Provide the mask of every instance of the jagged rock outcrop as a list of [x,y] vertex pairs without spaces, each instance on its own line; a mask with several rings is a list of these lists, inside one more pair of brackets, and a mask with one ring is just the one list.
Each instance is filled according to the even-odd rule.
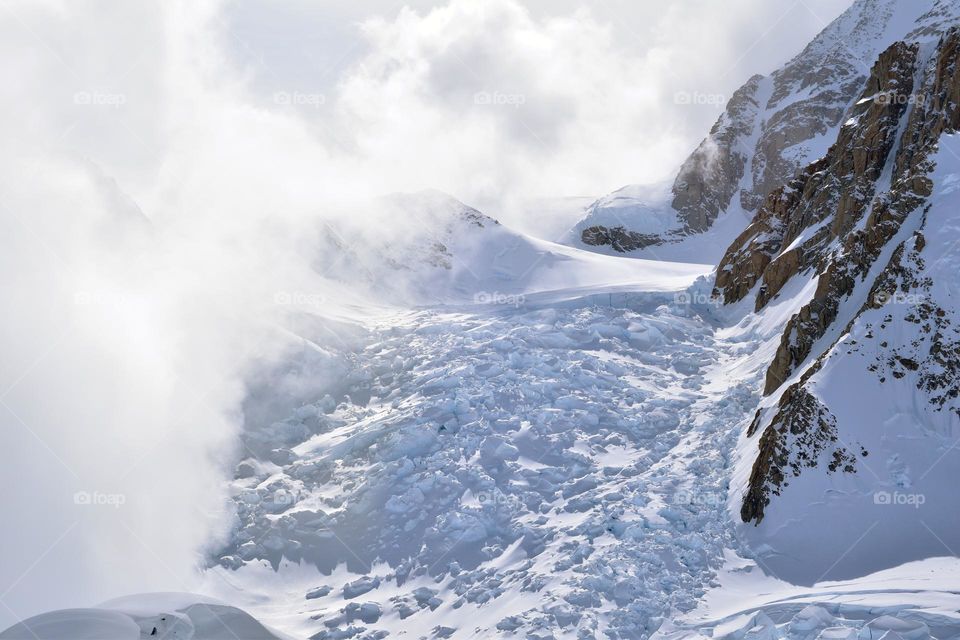
[[[940,412],[946,409],[960,416],[960,326],[956,321],[956,314],[937,303],[932,294],[935,280],[925,274],[926,266],[923,256],[926,241],[922,231],[917,231],[909,240],[899,245],[890,262],[875,282],[868,304],[873,308],[881,309],[894,302],[903,301],[910,305],[910,310],[903,314],[902,322],[915,328],[914,339],[899,344],[881,339],[869,369],[877,375],[881,383],[891,380],[901,380],[912,374],[916,386]],[[887,314],[873,330],[880,334],[896,321],[892,314]]]
[[[826,248],[838,238],[846,236],[862,216],[877,187],[876,182],[896,141],[898,123],[910,100],[918,46],[896,43],[880,56],[859,99],[852,109],[835,143],[824,158],[812,164],[786,186],[775,191],[767,200],[752,224],[735,242],[720,263],[717,281],[717,289],[729,303],[744,298],[758,281],[762,281],[756,297],[756,310],[762,309],[780,290],[786,282],[801,270],[813,267],[822,268]],[[829,222],[811,230],[829,217]]]
[[810,202],[817,198],[828,162],[826,158],[810,165],[798,176],[769,195],[753,222],[735,239],[718,266],[716,281],[716,290],[728,302],[738,301],[747,296],[759,279],[763,276],[771,262],[784,245],[791,214],[806,202]]
[[771,495],[780,495],[781,488],[789,486],[789,478],[799,476],[803,469],[815,467],[824,452],[829,454],[828,472],[841,471],[851,473],[856,472],[856,455],[838,441],[836,418],[816,397],[799,386],[790,390],[789,400],[785,402],[760,438],[759,445],[760,452],[751,473],[749,489],[742,502],[741,517],[746,522],[762,519],[764,507],[769,504]]
[[[809,144],[818,138],[829,134],[841,121],[851,99],[862,87],[865,69],[841,47],[835,47],[821,54],[815,41],[790,64],[774,73],[772,77],[773,90],[766,110],[773,112],[762,125],[753,163],[752,188],[742,191],[741,201],[745,210],[755,211],[766,196],[800,170],[811,157]],[[796,98],[807,89],[812,89],[808,97]]]
[[585,228],[581,234],[582,239],[585,244],[592,246],[609,246],[618,252],[625,253],[661,243],[660,237],[655,234],[646,234],[630,231],[621,226],[609,228],[602,225]]
[[[816,290],[787,323],[766,376],[764,393],[777,403],[759,411],[748,436],[761,432],[741,511],[742,520],[760,523],[769,501],[806,468],[823,466],[826,472],[856,472],[858,456],[867,456],[837,435],[853,425],[838,424],[830,405],[818,396],[818,381],[826,367],[843,368],[850,358],[871,357],[862,370],[874,373],[877,384],[908,379],[935,413],[948,409],[959,416],[960,365],[955,307],[937,281],[949,276],[925,263],[923,250],[930,245],[923,231],[934,208],[934,175],[942,136],[960,129],[960,28],[950,28],[934,46],[897,42],[882,53],[873,67],[867,84],[826,157],[804,169],[794,180],[768,197],[751,225],[732,245],[718,268],[716,287],[728,303],[755,295],[754,309],[761,312],[791,280],[816,278]],[[936,224],[945,224],[941,204]]]
[[684,233],[699,233],[707,230],[722,210],[726,209],[737,190],[746,171],[750,158],[750,150],[743,142],[752,135],[760,110],[762,76],[756,75],[735,92],[727,104],[725,112],[714,125],[709,134],[681,167],[672,188],[673,199],[670,206],[676,211]]
[[[779,190],[814,160],[821,158],[838,137],[871,72],[870,65],[891,42],[891,33],[910,42],[938,33],[958,15],[957,5],[946,0],[922,0],[906,3],[890,0],[858,0],[810,43],[801,53],[768,77],[754,76],[732,96],[708,136],[682,165],[670,190],[658,202],[638,196],[621,197],[626,188],[589,206],[585,218],[576,226],[571,241],[587,247],[606,247],[626,253],[648,249],[652,258],[664,254],[660,246],[684,242],[712,228],[724,212],[751,214],[766,205],[768,197],[780,197]],[[731,223],[723,228],[725,242],[733,240],[742,229]],[[787,258],[802,263],[799,255]],[[865,152],[873,141],[865,139]],[[855,161],[871,161],[864,156]]]

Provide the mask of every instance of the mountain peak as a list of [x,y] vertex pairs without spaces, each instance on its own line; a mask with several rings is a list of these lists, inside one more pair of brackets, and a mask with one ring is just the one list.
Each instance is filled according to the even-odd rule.
[[[960,21],[960,4],[954,0],[920,0],[912,3],[893,0],[858,0],[785,65],[767,77],[753,76],[729,98],[725,109],[705,139],[680,167],[670,196],[628,201],[607,196],[594,203],[574,230],[569,241],[576,246],[662,259],[688,259],[692,253],[702,260],[720,260],[723,250],[745,227],[765,198],[774,190],[792,180],[810,162],[824,156],[851,111],[876,57],[895,41],[919,42],[935,40],[946,30]],[[700,241],[696,237],[709,231],[710,241]]]

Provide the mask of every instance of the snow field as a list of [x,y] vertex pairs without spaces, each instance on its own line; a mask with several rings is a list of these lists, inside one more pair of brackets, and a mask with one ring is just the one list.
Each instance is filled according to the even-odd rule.
[[261,471],[234,482],[239,521],[235,545],[220,557],[226,579],[256,594],[258,579],[276,569],[300,588],[293,602],[270,602],[264,620],[295,609],[301,617],[296,631],[319,638],[376,637],[381,630],[417,637],[439,631],[453,637],[522,632],[537,637],[648,637],[673,612],[693,610],[722,561],[724,548],[735,544],[726,517],[726,453],[734,449],[738,425],[758,400],[748,385],[719,385],[708,374],[724,360],[711,327],[687,305],[655,305],[651,298],[642,310],[569,303],[563,308],[412,312],[387,318],[373,327],[349,377],[357,382],[350,398],[299,407],[292,416],[253,436],[261,444],[273,437],[272,463],[248,462]]

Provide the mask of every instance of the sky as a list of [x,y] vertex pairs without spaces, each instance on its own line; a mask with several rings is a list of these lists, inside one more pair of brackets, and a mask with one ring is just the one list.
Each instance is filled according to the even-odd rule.
[[[286,344],[277,337],[277,291],[315,291],[318,285],[302,250],[317,221],[364,217],[373,194],[438,188],[533,234],[556,226],[528,203],[541,198],[602,195],[625,184],[666,179],[706,133],[729,95],[753,73],[767,73],[789,58],[845,7],[839,0],[593,1],[307,2],[303,0],[190,1],[8,0],[0,2],[0,136],[0,286],[6,301],[0,325],[0,482],[6,487],[0,543],[0,626],[48,608],[88,605],[125,592],[190,589],[205,548],[230,532],[222,481],[242,454],[236,446],[246,379],[282,358]],[[400,221],[379,231],[387,235],[408,232]]]
[[[521,205],[527,199],[563,196],[600,196],[627,184],[668,179],[717,118],[728,96],[754,73],[769,73],[794,55],[848,4],[847,0],[759,1],[680,0],[668,3],[616,0],[570,1],[399,2],[370,0],[350,3],[283,2],[259,1],[228,4],[222,26],[234,62],[250,76],[250,86],[268,106],[274,95],[323,96],[322,103],[304,98],[302,111],[335,146],[386,167],[380,171],[386,190],[439,187],[517,226],[537,233],[536,216]],[[492,94],[489,103],[476,104],[478,95]]]

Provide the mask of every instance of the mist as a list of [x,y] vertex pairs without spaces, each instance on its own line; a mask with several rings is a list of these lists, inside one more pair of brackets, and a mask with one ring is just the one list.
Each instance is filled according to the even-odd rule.
[[[7,304],[0,328],[4,356],[0,365],[0,477],[7,488],[8,519],[0,537],[7,558],[0,568],[0,627],[45,609],[87,605],[128,592],[192,589],[209,550],[230,534],[231,520],[225,484],[240,457],[245,395],[297,342],[281,293],[306,293],[320,318],[353,315],[364,294],[341,272],[336,279],[315,269],[310,243],[320,224],[348,219],[383,239],[410,232],[404,218],[377,216],[375,194],[435,187],[529,232],[559,225],[529,212],[529,202],[545,196],[598,196],[625,183],[664,179],[681,162],[722,107],[705,103],[678,110],[675,93],[697,91],[712,68],[739,68],[742,46],[693,44],[682,54],[663,48],[669,34],[662,33],[640,52],[627,46],[614,22],[574,6],[557,15],[509,0],[478,3],[455,0],[449,4],[351,16],[345,28],[359,45],[334,71],[318,70],[317,84],[304,83],[314,68],[268,81],[269,71],[252,64],[237,25],[246,10],[226,2],[16,2],[4,4],[0,17],[3,69],[0,168],[0,277]],[[670,10],[661,27],[685,30],[683,10],[703,21],[698,2]],[[732,92],[747,76],[737,71],[703,94]],[[712,65],[688,76],[676,62],[690,58]],[[812,20],[797,38],[806,40],[820,27]]]

